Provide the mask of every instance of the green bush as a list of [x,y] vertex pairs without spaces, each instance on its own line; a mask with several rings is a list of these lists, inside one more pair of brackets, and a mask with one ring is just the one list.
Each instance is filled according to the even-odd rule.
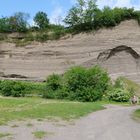
[[5,80],[0,82],[0,86],[1,92],[3,96],[12,96],[12,90],[15,83],[15,81]]
[[125,84],[122,78],[123,77],[118,77],[115,82],[114,87],[117,88],[125,89]]
[[76,100],[84,102],[91,102],[95,101],[100,100],[102,99],[103,93],[98,89],[96,89],[92,87],[86,87],[81,90],[77,90],[74,94],[74,92],[69,93],[71,94],[69,98],[72,100]]
[[55,90],[47,90],[45,93],[44,91],[43,98],[52,99],[69,99],[69,91],[68,93],[67,89],[63,88],[59,89],[54,91]]
[[109,100],[119,102],[128,102],[130,100],[131,94],[126,90],[119,88],[117,88],[113,90],[108,93],[108,96]]
[[46,98],[47,98],[66,99],[82,101],[86,101],[90,102],[100,100],[102,99],[102,97],[110,86],[110,79],[106,71],[97,66],[93,67],[94,68],[87,69],[83,67],[81,67],[77,66],[79,67],[74,67],[67,71],[63,76],[55,75],[54,74],[49,77],[47,81],[47,91],[44,96]]
[[110,84],[110,79],[106,71],[97,66],[94,67],[89,69],[88,69],[81,67],[75,67],[70,70],[69,71],[65,73],[65,79],[66,85],[68,89],[72,95],[70,95],[70,99],[72,99],[82,101],[92,101],[101,100],[105,92],[108,88]]
[[1,81],[0,84],[0,89],[3,96],[7,96],[20,97],[24,96],[26,92],[26,85],[25,87],[24,83],[18,81],[4,80],[5,81]]
[[82,88],[87,86],[86,80],[87,81],[86,73],[86,69],[83,67],[74,67],[72,68],[65,73],[64,76],[65,84],[69,91],[77,92],[75,91],[79,90],[84,89]]
[[35,35],[35,40],[40,42],[44,42],[48,40],[48,34],[46,33],[37,33],[36,37]]
[[61,88],[61,76],[60,76],[57,74],[52,74],[54,75],[50,75],[47,79],[47,90],[50,90],[55,91]]
[[30,82],[20,81],[4,80],[2,81],[0,81],[0,93],[4,96],[22,97],[27,96],[39,96],[46,92],[46,84],[44,83],[36,83]]
[[24,97],[26,93],[26,85],[24,83],[20,82],[17,81],[17,83],[16,81],[12,88],[11,92],[13,97]]

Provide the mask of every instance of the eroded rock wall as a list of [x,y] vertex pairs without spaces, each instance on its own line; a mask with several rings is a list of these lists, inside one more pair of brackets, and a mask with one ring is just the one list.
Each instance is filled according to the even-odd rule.
[[[139,74],[140,70],[139,64],[139,60],[140,48],[140,27],[136,21],[132,20],[123,22],[118,26],[114,28],[110,29],[102,29],[95,33],[83,34],[76,35],[67,39],[63,39],[56,41],[49,41],[46,43],[40,43],[34,42],[30,45],[23,47],[17,47],[13,44],[7,43],[0,43],[0,77],[13,78],[13,75],[18,78],[33,80],[44,80],[49,75],[53,73],[57,73],[59,74],[63,73],[67,68],[68,70],[71,66],[80,65],[89,67],[94,65],[99,64],[107,69],[111,76],[114,78],[121,75],[127,76],[129,78],[138,82],[140,82],[140,78]],[[128,47],[120,51],[116,50],[111,52],[111,51],[119,46],[124,46]],[[105,57],[109,57],[106,59],[101,59]]]

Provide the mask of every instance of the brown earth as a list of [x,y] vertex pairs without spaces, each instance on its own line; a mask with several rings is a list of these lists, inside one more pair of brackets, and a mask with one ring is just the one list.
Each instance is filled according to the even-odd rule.
[[56,73],[60,74],[72,66],[81,65],[89,67],[98,64],[106,68],[112,77],[113,78],[120,76],[125,76],[135,81],[140,83],[140,55],[139,57],[140,51],[140,28],[137,22],[133,20],[123,22],[118,26],[114,28],[110,29],[104,29],[100,30],[95,33],[91,33],[87,34],[85,33],[72,36],[66,39],[61,39],[57,41],[49,41],[46,43],[40,43],[34,42],[30,45],[23,47],[16,47],[15,44],[9,43],[0,43],[0,78],[13,78],[31,80],[38,80],[36,81],[44,80],[49,74]]

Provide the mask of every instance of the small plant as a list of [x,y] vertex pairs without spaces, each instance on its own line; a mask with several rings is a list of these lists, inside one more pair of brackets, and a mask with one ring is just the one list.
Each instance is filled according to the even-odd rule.
[[0,138],[2,138],[7,137],[11,135],[10,133],[0,133]]
[[32,133],[34,134],[34,136],[39,139],[41,139],[49,135],[52,135],[53,133],[42,131],[36,131]]

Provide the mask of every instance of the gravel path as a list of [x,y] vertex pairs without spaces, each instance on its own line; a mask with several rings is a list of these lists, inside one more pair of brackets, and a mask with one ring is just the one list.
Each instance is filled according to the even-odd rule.
[[[9,126],[0,127],[0,132],[9,132],[15,135],[11,136],[11,139],[16,140],[35,140],[37,139],[33,136],[32,132],[37,131],[44,131],[51,132],[51,136],[50,134],[41,140],[139,140],[140,138],[140,123],[139,123],[135,121],[131,118],[131,115],[135,109],[140,108],[139,106],[125,107],[112,105],[108,105],[106,110],[99,111],[91,114],[89,116],[81,118],[81,119],[76,121],[72,124],[69,124],[64,122],[58,121],[60,122],[35,122],[37,121],[29,122],[33,124],[33,126],[29,127],[27,127],[27,122],[17,124],[15,124],[20,126],[18,127],[12,127],[11,128],[12,124],[8,125]],[[10,140],[8,139],[10,138],[6,137],[1,140]]]
[[60,133],[55,137],[50,138],[49,140],[139,140],[140,138],[140,123],[138,123],[132,120],[131,118],[131,114],[137,107],[128,107],[112,106],[108,106],[108,109],[94,113],[90,114],[88,117],[84,118],[83,118],[76,123],[75,126],[69,127],[71,128],[67,128],[62,132]]

